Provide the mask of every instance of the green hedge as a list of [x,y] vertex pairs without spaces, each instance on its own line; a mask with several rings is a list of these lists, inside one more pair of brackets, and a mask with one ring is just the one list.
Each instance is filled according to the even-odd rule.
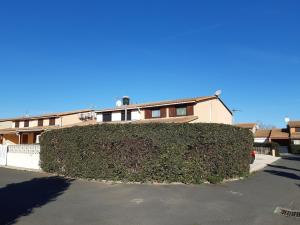
[[300,154],[300,145],[296,145],[292,144],[291,145],[290,147],[291,153],[296,154]]
[[253,137],[250,131],[228,125],[212,124],[105,124],[80,127],[74,127],[49,131],[44,133],[41,138],[41,167],[45,171],[73,177],[100,179],[144,182],[148,181],[169,182],[200,183],[206,180],[214,182],[227,178],[231,178],[246,175],[249,171],[249,159],[253,144]]

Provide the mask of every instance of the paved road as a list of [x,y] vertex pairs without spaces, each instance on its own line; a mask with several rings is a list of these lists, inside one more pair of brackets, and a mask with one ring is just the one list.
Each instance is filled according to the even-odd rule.
[[258,224],[268,225],[300,224],[300,219],[294,218],[289,218],[273,213],[277,206],[285,207],[300,210],[300,157],[288,156],[245,180],[216,185],[145,185],[119,184],[111,185],[102,183],[77,180],[67,180],[57,177],[48,177],[44,174],[0,168],[0,224],[45,225],[85,224],[92,225],[201,225],[211,224],[250,225]]

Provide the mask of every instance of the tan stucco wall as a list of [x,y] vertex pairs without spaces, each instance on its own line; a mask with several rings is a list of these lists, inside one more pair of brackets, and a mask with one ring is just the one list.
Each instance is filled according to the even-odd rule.
[[31,120],[29,123],[29,127],[34,127],[38,126],[38,120]]
[[193,123],[200,123],[198,122],[207,123],[215,123],[232,124],[232,115],[221,102],[217,99],[213,99],[213,100],[202,102],[197,103],[194,107],[194,115],[199,117],[198,118],[197,120],[193,121]]
[[62,116],[61,119],[59,118],[58,124],[61,124],[62,126],[75,124],[78,123],[83,122],[79,119],[79,115],[81,114],[74,114],[70,115]]
[[0,122],[0,129],[11,128],[12,128],[12,123],[13,125],[12,121],[3,121],[5,122]]
[[290,133],[295,133],[296,131],[296,129],[294,128],[290,128]]

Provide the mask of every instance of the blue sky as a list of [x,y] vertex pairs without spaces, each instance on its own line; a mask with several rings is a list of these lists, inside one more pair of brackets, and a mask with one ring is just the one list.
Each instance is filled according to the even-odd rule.
[[300,78],[300,1],[296,0],[278,1],[274,0],[244,1],[224,1],[158,0],[144,1],[140,0],[84,1],[69,0],[33,1],[13,1],[0,2],[0,72],[2,99],[0,110],[0,118],[16,116],[27,114],[33,115],[43,113],[94,107],[101,108],[114,106],[115,99],[123,95],[129,95],[134,103],[179,98],[212,95],[218,88],[223,90],[222,98],[229,107],[242,110],[235,117],[236,122],[256,121],[279,126],[284,126],[283,118],[287,115],[293,119],[300,119],[300,94],[299,90]]

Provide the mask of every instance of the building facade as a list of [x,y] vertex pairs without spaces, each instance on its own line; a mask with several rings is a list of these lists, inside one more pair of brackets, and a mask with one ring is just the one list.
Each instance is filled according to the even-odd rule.
[[118,123],[122,122],[143,123],[159,122],[172,123],[215,123],[232,124],[232,113],[219,97],[215,96],[210,96],[208,97],[201,97],[185,99],[180,99],[176,100],[155,102],[140,104],[131,104],[109,109],[100,110],[96,110],[97,122],[101,123],[110,122],[114,122]]
[[75,125],[89,120],[96,120],[93,110],[80,110],[68,112],[47,114],[38,116],[30,116],[0,120],[0,144],[30,144],[39,143],[39,138],[42,132],[53,129]]

